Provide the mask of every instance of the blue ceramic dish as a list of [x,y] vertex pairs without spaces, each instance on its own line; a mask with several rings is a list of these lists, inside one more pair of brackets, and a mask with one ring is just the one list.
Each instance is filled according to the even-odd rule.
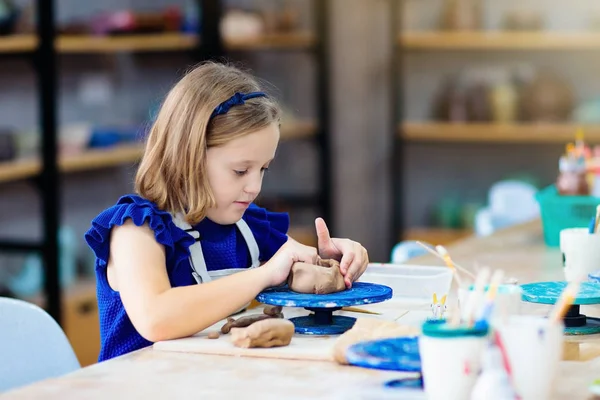
[[360,342],[349,347],[346,353],[346,359],[350,365],[373,369],[407,372],[421,372],[421,362],[418,344],[418,337],[402,337]]

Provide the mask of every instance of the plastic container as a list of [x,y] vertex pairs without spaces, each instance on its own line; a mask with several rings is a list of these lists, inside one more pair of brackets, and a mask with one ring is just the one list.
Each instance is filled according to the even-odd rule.
[[393,288],[393,298],[410,298],[416,300],[423,300],[427,302],[431,302],[434,292],[438,299],[449,293],[452,281],[452,272],[448,267],[428,266],[396,264],[370,264],[358,281],[361,282],[368,282],[386,285]]
[[560,231],[569,228],[584,228],[588,227],[590,220],[596,213],[596,208],[600,203],[600,197],[588,196],[579,196],[573,195],[563,196],[558,193],[555,185],[551,185],[541,190],[536,194],[536,198],[540,206],[541,216],[544,234],[544,240],[546,245],[550,247],[559,247],[560,243]]
[[453,327],[447,324],[435,324],[425,323],[422,327],[423,334],[419,337],[419,351],[421,358],[423,380],[425,394],[429,400],[468,400],[481,370],[482,355],[488,339],[488,329],[487,325],[468,327],[461,326]]

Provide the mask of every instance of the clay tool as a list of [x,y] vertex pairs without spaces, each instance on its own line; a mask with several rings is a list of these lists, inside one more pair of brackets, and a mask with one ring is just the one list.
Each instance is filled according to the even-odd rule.
[[373,311],[371,311],[355,307],[344,307],[340,309],[342,310],[341,311],[353,312],[360,313],[376,315],[382,315],[382,313]]
[[[424,243],[419,241],[415,242],[422,247],[427,251],[433,255],[444,261],[445,261],[444,257],[437,251],[431,248],[431,247]],[[456,268],[470,277],[471,279],[475,280],[476,278],[474,274],[465,268],[456,263],[457,262],[452,261],[452,263]]]
[[551,312],[549,319],[550,323],[556,323],[562,321],[569,308],[573,303],[579,291],[580,284],[580,280],[574,280],[567,285],[563,292],[554,306]]

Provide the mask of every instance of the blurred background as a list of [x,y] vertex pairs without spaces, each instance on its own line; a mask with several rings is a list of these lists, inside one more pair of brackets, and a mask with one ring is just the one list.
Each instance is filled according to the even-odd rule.
[[565,144],[575,142],[577,133],[591,144],[600,136],[600,81],[595,78],[600,52],[600,3],[594,0],[503,0],[157,0],[50,1],[0,0],[0,292],[42,304],[62,323],[83,364],[95,362],[99,344],[93,272],[94,260],[82,237],[94,216],[132,190],[132,181],[141,152],[141,140],[166,92],[193,64],[209,58],[231,61],[266,80],[285,109],[281,144],[275,162],[265,180],[259,204],[292,215],[291,236],[315,246],[314,217],[324,216],[333,235],[359,240],[369,250],[371,261],[388,262],[394,245],[413,238],[443,245],[473,234],[486,235],[498,228],[540,216],[532,194],[556,181]]

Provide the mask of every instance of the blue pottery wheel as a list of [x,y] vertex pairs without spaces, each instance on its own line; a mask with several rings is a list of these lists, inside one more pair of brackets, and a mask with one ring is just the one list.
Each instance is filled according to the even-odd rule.
[[343,316],[334,316],[333,312],[345,307],[383,302],[393,297],[391,288],[383,285],[361,282],[355,282],[350,289],[335,293],[319,295],[298,293],[291,291],[287,285],[265,290],[256,297],[257,301],[264,304],[287,307],[302,307],[314,313],[307,316],[291,318],[290,321],[294,323],[296,333],[312,335],[331,335],[340,334],[350,329],[354,324],[355,318]]
[[[600,333],[600,319],[589,317],[580,313],[580,305],[587,305],[600,304],[600,283],[593,280],[590,276],[590,282],[582,282],[578,294],[563,320],[565,324],[565,335],[587,335]],[[556,303],[562,292],[567,287],[567,282],[562,281],[540,282],[521,285],[523,291],[522,296],[522,300],[527,302],[552,305]]]

